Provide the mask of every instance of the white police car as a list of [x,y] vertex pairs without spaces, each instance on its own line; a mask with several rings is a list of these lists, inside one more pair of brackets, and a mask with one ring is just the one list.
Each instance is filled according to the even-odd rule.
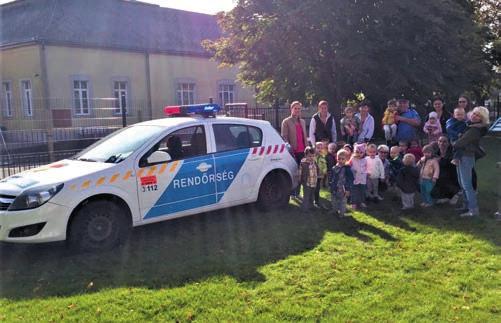
[[[223,117],[206,117],[186,116],[161,119],[139,123],[122,129],[97,142],[72,158],[64,160],[14,175],[0,181],[0,241],[33,243],[66,240],[82,249],[98,249],[113,246],[125,238],[131,227],[256,201],[264,209],[283,206],[288,203],[290,190],[296,185],[297,167],[283,140],[268,121]],[[218,109],[217,105],[206,105],[164,108],[167,114],[195,111],[207,113]]]

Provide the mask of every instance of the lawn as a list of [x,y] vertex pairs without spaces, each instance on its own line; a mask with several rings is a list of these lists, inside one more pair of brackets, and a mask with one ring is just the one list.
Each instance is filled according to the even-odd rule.
[[350,321],[432,321],[501,322],[501,222],[496,222],[493,215],[501,198],[501,169],[495,169],[495,162],[501,160],[501,138],[486,138],[484,142],[489,155],[477,164],[479,175],[481,217],[476,219],[462,219],[447,205],[400,214],[399,207],[391,207],[389,198],[365,212],[354,212],[351,217],[337,218],[320,211],[310,215],[302,214],[295,202],[279,212],[261,213],[249,205],[135,228],[128,244],[117,250],[96,254],[72,254],[62,244],[25,246],[0,244],[0,321],[160,321]]

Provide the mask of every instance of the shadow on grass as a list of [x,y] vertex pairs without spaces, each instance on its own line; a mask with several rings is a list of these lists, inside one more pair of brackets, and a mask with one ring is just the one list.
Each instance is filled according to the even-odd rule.
[[338,218],[320,211],[307,215],[291,204],[287,209],[266,213],[258,212],[251,206],[245,206],[192,216],[135,228],[128,243],[112,251],[90,254],[74,254],[62,244],[40,245],[20,245],[0,244],[0,297],[15,299],[65,296],[117,287],[132,287],[159,288],[180,286],[191,281],[197,281],[219,275],[231,275],[240,282],[259,283],[265,279],[258,271],[259,267],[312,249],[321,241],[326,231],[340,232],[364,241],[372,240],[362,232],[370,232],[388,240],[395,240],[389,233],[350,217]]

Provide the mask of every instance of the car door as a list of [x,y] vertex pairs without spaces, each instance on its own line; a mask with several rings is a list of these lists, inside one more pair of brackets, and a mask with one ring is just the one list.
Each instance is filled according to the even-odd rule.
[[[179,129],[170,133],[157,143],[140,160],[137,172],[137,181],[140,210],[144,220],[165,216],[181,215],[190,211],[216,203],[215,171],[214,156],[207,153],[207,146],[205,128],[201,125]],[[149,164],[145,161],[156,151],[162,151],[168,153],[171,158],[168,162],[156,164]]]
[[238,201],[249,200],[254,189],[262,167],[263,157],[258,154],[251,154],[254,149],[261,146],[262,140],[262,132],[260,128],[242,124],[220,123],[215,123],[212,125],[216,150],[214,154],[216,170],[216,191],[218,203],[225,204],[234,204]]

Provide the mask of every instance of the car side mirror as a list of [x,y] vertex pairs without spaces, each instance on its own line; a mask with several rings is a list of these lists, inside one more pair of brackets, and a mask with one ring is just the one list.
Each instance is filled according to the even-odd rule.
[[169,153],[162,151],[157,151],[159,150],[155,151],[147,158],[147,163],[151,165],[152,164],[157,164],[171,161],[172,159]]

